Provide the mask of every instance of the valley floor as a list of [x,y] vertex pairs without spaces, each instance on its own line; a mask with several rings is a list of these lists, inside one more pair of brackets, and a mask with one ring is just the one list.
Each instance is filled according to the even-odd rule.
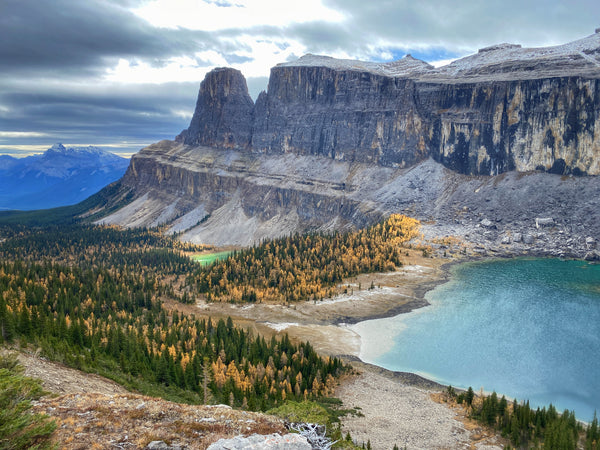
[[[360,361],[360,337],[347,325],[368,319],[390,316],[427,305],[424,293],[447,278],[447,265],[460,259],[422,257],[421,251],[411,250],[402,268],[392,273],[362,275],[346,283],[347,292],[331,300],[293,304],[289,306],[260,304],[243,306],[201,302],[195,305],[171,304],[165,305],[201,316],[216,318],[230,316],[240,325],[268,336],[286,331],[293,340],[308,340],[322,354],[341,356],[353,366],[355,374],[344,377],[334,394],[344,402],[344,408],[358,408],[362,415],[342,418],[343,433],[349,432],[357,443],[370,440],[373,449],[390,449],[395,445],[412,449],[492,449],[501,447],[494,435],[487,436],[478,426],[465,419],[463,409],[455,409],[441,401],[444,387],[412,374],[395,373]],[[188,414],[193,422],[200,415],[212,424],[213,412],[203,407],[190,407],[129,394],[120,386],[103,378],[79,372],[34,356],[20,355],[21,362],[26,368],[26,374],[43,380],[45,389],[62,396],[40,400],[37,409],[58,418],[61,431],[61,444],[68,448],[81,448],[93,441],[79,442],[85,436],[101,436],[105,445],[123,444],[138,448],[155,439],[169,441],[175,438]],[[235,415],[235,424],[248,420],[258,420],[261,428],[276,431],[278,426],[249,416],[244,412],[228,412],[226,416]],[[213,440],[208,434],[210,429],[186,432],[204,434],[203,444],[185,439],[188,448],[205,448],[206,443]],[[214,438],[234,435],[245,431],[237,427],[216,427]],[[161,411],[178,411],[173,417],[174,425],[162,416],[156,416]],[[155,421],[159,419],[164,433],[158,433]],[[108,430],[120,423],[128,425]],[[96,448],[101,448],[103,443],[96,443]]]

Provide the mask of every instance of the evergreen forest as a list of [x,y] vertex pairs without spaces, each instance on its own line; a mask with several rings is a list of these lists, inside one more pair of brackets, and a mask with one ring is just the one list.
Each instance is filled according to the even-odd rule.
[[318,300],[335,295],[335,287],[345,279],[364,273],[392,271],[402,265],[401,259],[402,245],[419,236],[419,221],[403,215],[393,214],[385,220],[372,226],[355,232],[295,235],[264,242],[260,245],[236,252],[228,258],[197,271],[188,282],[194,291],[205,295],[208,300],[238,302],[272,302],[283,303],[304,300]]
[[489,395],[475,396],[474,390],[470,386],[467,391],[457,394],[450,385],[447,389],[448,396],[467,408],[471,417],[480,423],[497,431],[511,443],[504,448],[559,450],[573,450],[581,447],[587,450],[595,450],[600,448],[600,431],[596,414],[591,422],[584,429],[584,425],[576,419],[575,412],[566,410],[560,415],[552,403],[547,407],[533,409],[530,405],[529,401],[519,402],[515,399],[510,402],[503,396],[499,398],[495,391]]
[[154,230],[119,230],[115,228],[74,225],[57,227],[31,228],[8,226],[1,230],[3,241],[0,245],[0,341],[40,347],[45,356],[83,370],[100,373],[132,389],[178,401],[197,403],[223,403],[252,410],[266,410],[288,399],[300,400],[321,397],[329,393],[335,379],[345,369],[338,359],[319,357],[309,343],[294,344],[287,338],[265,340],[235,326],[231,320],[202,318],[163,309],[163,302],[168,299],[181,302],[192,300],[178,289],[178,280],[200,269],[184,253],[192,248]]
[[234,325],[232,321],[185,314],[164,306],[165,302],[194,303],[199,297],[212,301],[249,302],[286,302],[321,298],[334,293],[335,286],[345,278],[367,272],[392,270],[401,264],[400,245],[418,235],[418,221],[404,216],[394,215],[381,223],[357,232],[297,235],[264,242],[254,247],[236,252],[226,259],[205,267],[192,261],[190,255],[203,248],[181,242],[157,229],[125,229],[69,223],[20,225],[6,220],[0,229],[0,341],[40,348],[45,356],[82,370],[101,374],[142,393],[161,396],[171,400],[196,403],[223,403],[252,410],[266,410],[290,400],[298,401],[323,397],[330,394],[337,378],[346,369],[338,359],[318,356],[309,343],[292,343],[287,336],[266,340]]

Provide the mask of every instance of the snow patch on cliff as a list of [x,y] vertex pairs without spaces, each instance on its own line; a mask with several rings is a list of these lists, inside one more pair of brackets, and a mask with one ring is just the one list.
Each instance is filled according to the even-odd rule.
[[300,66],[321,67],[327,67],[336,70],[364,71],[386,76],[397,77],[415,76],[428,77],[477,75],[478,71],[486,67],[496,67],[502,64],[511,63],[511,70],[515,69],[520,64],[532,67],[537,63],[546,64],[555,61],[577,61],[585,66],[593,65],[600,67],[600,33],[596,33],[587,37],[565,44],[556,46],[535,48],[523,48],[519,45],[504,43],[480,49],[478,53],[454,61],[449,64],[439,67],[435,67],[423,61],[416,59],[409,55],[397,61],[382,63],[369,62],[356,60],[338,59],[327,56],[308,54],[295,61],[280,64],[276,67],[296,67]]
[[299,66],[318,67],[327,67],[336,70],[349,70],[370,72],[386,76],[399,76],[408,75],[430,71],[434,69],[434,67],[423,61],[408,55],[397,61],[381,63],[369,62],[356,60],[338,59],[331,57],[311,54],[307,54],[295,61],[279,64],[276,67],[295,67]]

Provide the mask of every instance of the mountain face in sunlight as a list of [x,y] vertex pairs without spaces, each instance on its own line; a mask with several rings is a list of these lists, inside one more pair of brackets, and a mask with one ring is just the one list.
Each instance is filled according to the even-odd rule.
[[121,177],[127,168],[129,160],[94,146],[65,148],[62,144],[56,144],[43,154],[20,158],[16,158],[6,155],[0,155],[0,209],[15,209],[24,210],[43,209],[78,203]]

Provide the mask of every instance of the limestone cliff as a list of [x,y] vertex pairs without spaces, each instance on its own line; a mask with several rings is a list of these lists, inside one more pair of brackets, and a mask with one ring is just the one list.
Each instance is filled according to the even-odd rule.
[[479,53],[438,69],[408,56],[396,62],[377,64],[308,55],[297,61],[278,65],[272,69],[267,92],[261,93],[254,106],[249,98],[242,75],[232,69],[217,69],[209,74],[202,84],[194,117],[182,140],[185,144],[248,149],[255,152],[274,154],[318,155],[350,162],[370,162],[389,167],[407,167],[430,156],[450,168],[461,173],[494,175],[512,170],[522,171],[541,170],[564,174],[600,174],[600,79],[600,33],[576,42],[546,49],[526,49],[506,44],[483,49]]
[[[519,251],[583,256],[590,243],[600,240],[600,176],[600,135],[600,33],[569,44],[543,49],[525,49],[509,44],[494,46],[438,69],[409,56],[391,63],[367,63],[310,55],[272,68],[267,92],[261,93],[254,105],[241,72],[223,67],[208,74],[201,85],[196,109],[189,127],[174,141],[161,141],[134,155],[118,189],[120,197],[135,199],[101,221],[129,226],[167,225],[170,233],[179,233],[184,240],[216,244],[250,245],[262,239],[310,230],[328,231],[361,227],[395,211],[433,222],[438,234],[462,235],[485,249],[502,247],[508,242]],[[552,218],[552,229],[540,231],[535,227],[537,218]],[[121,205],[116,201],[106,207],[114,209]]]
[[201,84],[196,106],[189,128],[180,134],[176,140],[189,145],[202,145],[215,146],[223,148],[247,148],[250,142],[252,122],[253,102],[249,95],[245,79],[238,70],[227,68],[219,68],[210,72]]

